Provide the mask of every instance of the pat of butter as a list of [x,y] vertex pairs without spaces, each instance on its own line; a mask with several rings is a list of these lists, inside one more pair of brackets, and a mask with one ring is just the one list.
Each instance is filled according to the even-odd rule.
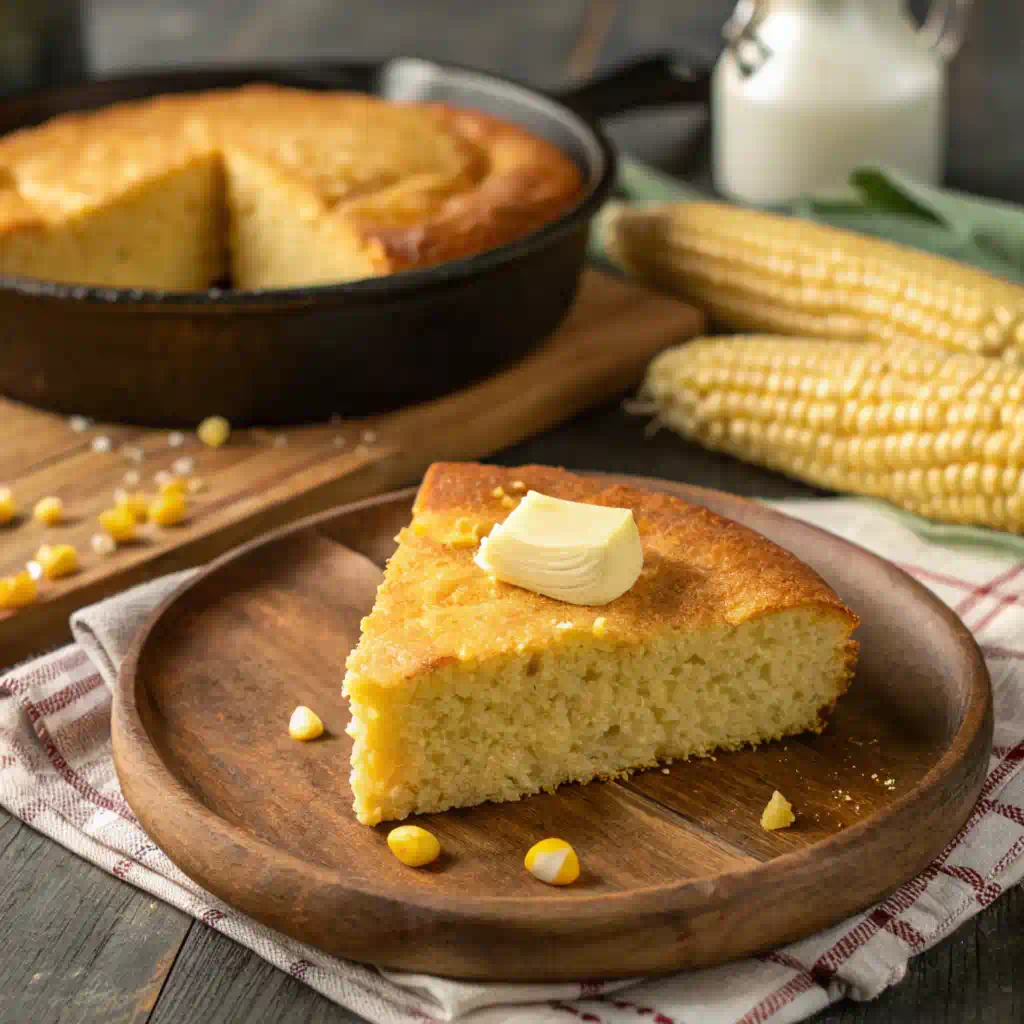
[[635,584],[643,568],[643,552],[632,510],[599,506],[562,500],[529,491],[514,511],[481,542],[475,561],[480,568],[499,579],[554,599],[577,605],[603,605],[621,596]]

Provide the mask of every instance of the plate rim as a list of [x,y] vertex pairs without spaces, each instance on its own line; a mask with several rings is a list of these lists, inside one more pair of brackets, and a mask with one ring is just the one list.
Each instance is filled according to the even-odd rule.
[[[813,860],[815,873],[822,857],[835,862],[859,847],[863,836],[876,829],[882,831],[923,802],[974,753],[979,759],[978,744],[988,753],[992,745],[993,707],[990,675],[977,641],[955,613],[932,592],[899,567],[858,544],[779,510],[730,493],[669,480],[607,472],[579,471],[584,474],[689,499],[706,495],[735,506],[751,506],[768,519],[792,522],[828,543],[852,548],[912,587],[959,639],[969,691],[964,717],[939,759],[913,787],[876,812],[816,843],[742,868],[691,877],[668,884],[635,887],[611,893],[570,894],[546,890],[535,898],[463,895],[458,905],[426,888],[412,896],[371,880],[346,878],[341,865],[330,869],[307,861],[225,820],[190,792],[164,762],[147,733],[137,708],[138,669],[147,641],[167,613],[193,588],[259,549],[372,507],[411,501],[419,487],[404,488],[317,513],[253,539],[211,561],[165,596],[140,627],[119,669],[112,700],[112,737],[115,767],[125,798],[147,832],[153,833],[149,821],[168,821],[180,814],[200,820],[221,841],[242,849],[253,864],[277,862],[329,888],[336,887],[376,905],[397,904],[466,925],[492,925],[507,922],[512,911],[519,926],[546,928],[565,921],[567,911],[576,919],[599,921],[606,926],[698,908],[706,902],[709,879],[721,899],[756,877],[760,886],[770,886],[778,877],[799,878]],[[125,768],[131,756],[157,774],[167,799],[160,815],[140,814],[133,804],[133,783]],[[956,821],[943,843],[959,832],[977,799],[987,773],[982,771],[964,819]],[[908,874],[882,890],[882,896],[914,876]],[[165,850],[174,863],[188,875],[188,870]]]

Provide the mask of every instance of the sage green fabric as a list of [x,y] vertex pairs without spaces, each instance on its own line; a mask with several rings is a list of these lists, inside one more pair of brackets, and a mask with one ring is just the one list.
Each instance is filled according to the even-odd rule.
[[[824,224],[861,232],[952,258],[1024,284],[1024,209],[1009,204],[921,184],[901,173],[883,168],[861,168],[853,173],[848,190],[802,199],[784,211]],[[930,541],[953,546],[984,546],[1024,553],[1024,537],[986,528],[938,523],[870,499],[875,504]],[[616,199],[640,203],[655,201],[697,201],[711,198],[688,184],[632,160],[623,157],[615,193]],[[591,255],[596,261],[609,262],[594,231],[591,240]]]

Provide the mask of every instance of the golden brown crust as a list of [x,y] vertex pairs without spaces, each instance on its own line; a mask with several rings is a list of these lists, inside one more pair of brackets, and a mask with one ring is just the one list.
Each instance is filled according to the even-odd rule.
[[513,240],[558,217],[578,201],[582,193],[581,173],[558,148],[514,125],[478,112],[441,106],[391,103],[361,94],[307,91],[266,85],[117,104],[97,112],[67,115],[0,139],[0,235],[21,229],[58,228],[79,213],[114,200],[142,181],[212,152],[221,153],[231,174],[231,153],[237,152],[270,168],[302,198],[297,215],[343,222],[366,247],[368,263],[377,274],[410,269],[480,252]]
[[68,113],[33,128],[23,129],[0,138],[0,233],[23,227],[51,226],[135,187],[145,179],[182,166],[209,151],[209,145],[193,131],[182,130],[192,102],[188,97],[168,96],[140,103],[118,103],[98,112]]
[[434,264],[482,252],[520,237],[558,218],[578,202],[582,192],[580,171],[556,147],[514,125],[479,112],[438,105],[425,108],[437,117],[439,125],[470,144],[481,156],[480,174],[469,187],[442,198],[418,225],[396,226],[369,217],[359,223],[366,237],[380,242],[390,269],[395,270]]
[[[571,634],[593,636],[594,620],[604,617],[603,642],[632,643],[664,632],[740,624],[777,611],[811,607],[844,620],[852,632],[858,618],[810,567],[763,536],[702,507],[666,495],[594,480],[543,465],[512,468],[465,463],[438,463],[429,468],[416,498],[412,523],[399,536],[400,541],[359,644],[350,657],[348,686],[353,690],[366,683],[393,687],[448,660],[470,661],[520,650],[542,649],[566,640]],[[599,609],[569,605],[490,579],[472,562],[478,539],[508,515],[510,503],[529,489],[564,499],[633,509],[644,547],[645,565],[639,581],[623,596]],[[857,653],[852,640],[848,652],[851,669]]]

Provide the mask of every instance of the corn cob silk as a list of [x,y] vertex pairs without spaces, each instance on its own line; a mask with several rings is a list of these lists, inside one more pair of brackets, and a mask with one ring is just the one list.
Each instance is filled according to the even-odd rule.
[[732,330],[861,341],[927,343],[1024,364],[1024,287],[945,258],[854,233],[787,217],[715,203],[664,203],[633,207],[613,203],[602,212],[599,229],[609,256],[625,269],[706,309],[717,323]]
[[1024,369],[988,358],[912,343],[880,344],[762,336],[703,338],[664,352],[649,366],[643,390],[656,408],[659,420],[687,438],[826,488],[876,497],[936,520],[985,525],[1024,534]]

